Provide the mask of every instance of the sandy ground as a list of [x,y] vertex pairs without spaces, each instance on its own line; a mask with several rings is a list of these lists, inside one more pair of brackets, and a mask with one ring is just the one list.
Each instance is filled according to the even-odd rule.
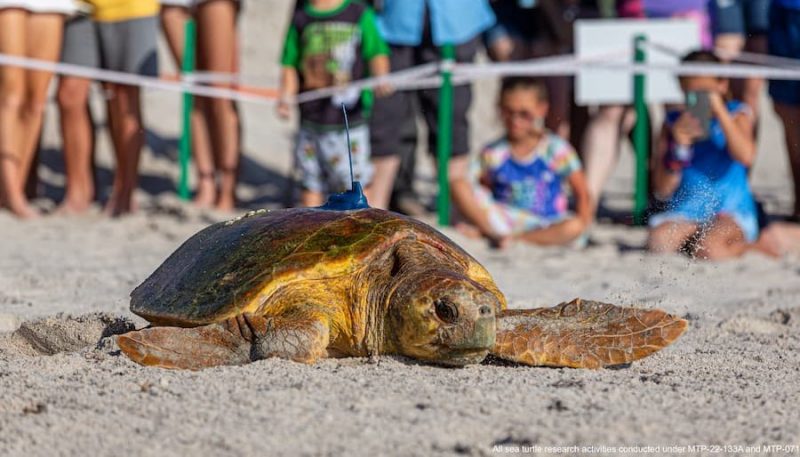
[[[332,360],[309,366],[269,359],[241,367],[182,372],[143,368],[120,356],[110,335],[144,323],[127,311],[129,292],[189,235],[224,216],[200,212],[177,201],[173,195],[179,96],[149,93],[145,96],[149,146],[144,159],[140,214],[117,221],[94,214],[78,218],[48,218],[24,224],[0,213],[0,455],[449,455],[490,455],[530,446],[657,446],[722,445],[800,445],[800,258],[774,260],[755,255],[719,264],[697,263],[680,256],[653,257],[643,254],[644,230],[604,224],[595,228],[587,250],[543,249],[518,246],[503,254],[444,230],[488,267],[514,307],[548,306],[577,296],[615,303],[663,308],[688,318],[690,329],[675,345],[650,358],[621,369],[593,371],[481,365],[457,370],[421,365],[397,358]],[[244,106],[245,154],[242,195],[250,207],[279,206],[288,186],[290,126],[277,121],[268,107]],[[275,0],[251,4],[243,18],[245,72],[253,83],[272,84],[276,78],[275,59],[287,5]],[[761,156],[753,174],[755,189],[773,211],[787,211],[789,186],[780,129],[766,106],[762,127]],[[47,209],[60,197],[63,179],[55,112],[49,110],[41,169],[46,198],[37,203]],[[492,110],[494,83],[481,83],[473,115],[476,144],[490,140],[498,128]],[[626,156],[608,191],[610,208],[625,208],[630,199],[630,157]],[[101,133],[98,176],[108,183],[111,162],[106,135]],[[423,190],[430,195],[430,167],[423,167]]]

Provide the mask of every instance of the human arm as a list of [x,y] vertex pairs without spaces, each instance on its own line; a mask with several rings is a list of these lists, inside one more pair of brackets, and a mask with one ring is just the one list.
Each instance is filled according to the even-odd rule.
[[[666,123],[662,125],[655,151],[652,159],[653,179],[653,191],[658,199],[664,200],[670,197],[677,188],[680,183],[682,176],[682,170],[678,167],[672,168],[668,167],[666,158],[669,153],[670,143],[670,126]],[[688,145],[682,144],[683,147],[691,147]]]
[[296,68],[284,66],[281,70],[280,87],[280,97],[276,109],[279,116],[284,119],[288,119],[291,113],[291,102],[295,97],[299,90],[299,76]]
[[[386,55],[377,55],[371,59],[369,63],[370,69],[370,74],[375,77],[380,77],[388,75],[390,71],[390,58]],[[390,95],[394,89],[388,83],[380,83],[375,88],[376,95],[383,97]]]
[[[362,32],[362,51],[364,58],[368,60],[370,73],[371,77],[380,77],[388,75],[390,71],[389,47],[378,30],[377,23],[374,13],[371,9],[367,9],[362,16],[360,21],[360,25]],[[385,83],[381,83],[375,87],[375,91],[378,96],[386,96],[391,94],[392,90],[391,86]]]
[[728,110],[722,97],[719,94],[711,92],[710,97],[711,107],[713,113],[718,120],[723,131],[727,142],[729,152],[732,158],[747,167],[751,167],[754,163],[756,155],[756,145],[754,139],[754,123],[752,117],[748,111],[741,111],[732,115]]
[[298,32],[293,24],[289,27],[285,39],[281,59],[281,72],[279,92],[279,100],[275,110],[282,119],[287,119],[291,113],[291,103],[299,91],[299,76],[298,69],[300,61],[300,49]]
[[584,224],[584,228],[590,224],[592,219],[592,211],[587,183],[585,174],[582,170],[578,170],[569,175],[568,179],[568,183],[572,191],[575,204],[576,217]]

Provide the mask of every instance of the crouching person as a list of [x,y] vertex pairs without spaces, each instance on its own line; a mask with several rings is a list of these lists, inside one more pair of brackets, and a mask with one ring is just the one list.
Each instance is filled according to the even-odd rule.
[[[468,236],[484,236],[494,246],[502,248],[515,240],[541,245],[567,245],[582,236],[590,220],[591,213],[587,187],[578,156],[568,142],[546,129],[544,123],[548,110],[546,87],[537,79],[525,77],[514,77],[503,80],[499,98],[499,111],[506,132],[502,138],[486,146],[473,163],[469,178],[454,181],[452,185],[453,200],[457,211],[457,228]],[[576,215],[568,213],[567,187],[571,191],[575,201]]]
[[[676,252],[686,249],[699,258],[718,259],[738,256],[747,251],[758,238],[758,220],[755,202],[748,183],[747,170],[755,161],[754,122],[752,111],[746,104],[736,101],[725,101],[724,96],[728,91],[728,81],[714,76],[699,75],[680,78],[681,89],[687,94],[687,108],[668,112],[654,159],[654,190],[657,197],[667,201],[667,210],[652,217],[650,221],[651,228],[648,246],[651,252]],[[695,51],[686,56],[682,62],[720,63],[719,59],[710,51]],[[693,103],[700,108],[688,106]]]

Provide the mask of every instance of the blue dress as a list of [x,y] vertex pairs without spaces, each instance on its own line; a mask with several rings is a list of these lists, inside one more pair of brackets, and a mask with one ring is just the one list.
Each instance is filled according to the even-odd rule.
[[[758,226],[755,202],[749,185],[746,167],[731,157],[725,135],[718,120],[712,119],[709,138],[693,145],[694,154],[688,166],[683,170],[680,184],[668,203],[667,211],[653,216],[650,220],[650,226],[655,227],[669,221],[677,222],[682,221],[695,223],[701,226],[707,226],[718,216],[723,214],[732,217],[744,234],[747,242],[754,242],[758,236]],[[745,104],[737,101],[727,102],[728,111],[734,116],[749,109]],[[666,123],[670,126],[677,121],[681,111],[667,113]]]

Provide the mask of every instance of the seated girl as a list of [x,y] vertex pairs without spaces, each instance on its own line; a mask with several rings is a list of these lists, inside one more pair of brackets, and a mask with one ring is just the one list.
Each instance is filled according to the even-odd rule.
[[[685,109],[668,112],[654,159],[654,190],[657,198],[667,201],[667,210],[650,218],[649,250],[653,252],[678,252],[688,246],[697,258],[718,259],[738,256],[750,249],[758,238],[758,222],[755,202],[748,181],[747,170],[754,162],[756,154],[753,116],[749,106],[737,101],[725,101],[724,96],[728,91],[728,80],[712,76],[688,76],[680,78],[681,90],[695,97],[707,96],[710,107],[710,120],[704,129],[701,120]],[[709,51],[695,51],[685,57],[682,62],[721,63],[720,59]]]
[[[586,183],[579,159],[569,143],[546,129],[543,124],[548,111],[546,87],[536,79],[525,77],[515,77],[503,80],[499,98],[499,108],[505,131],[504,137],[486,146],[472,165],[471,179],[455,180],[452,185],[453,200],[460,217],[457,228],[467,235],[486,237],[495,247],[506,247],[513,239],[540,245],[564,245],[576,240],[584,231],[591,217]],[[575,200],[578,215],[572,216],[567,212],[568,202],[564,187],[570,187]]]

